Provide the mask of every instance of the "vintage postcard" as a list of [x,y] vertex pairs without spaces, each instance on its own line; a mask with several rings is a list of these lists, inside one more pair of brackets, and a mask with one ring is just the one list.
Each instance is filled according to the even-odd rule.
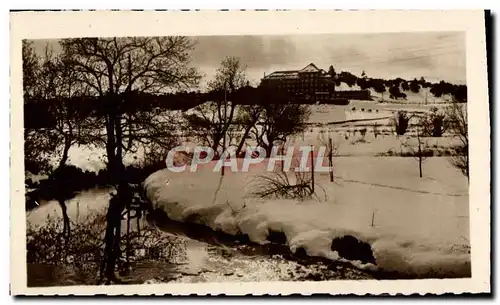
[[134,295],[171,295],[354,294],[426,294],[490,292],[490,131],[485,24],[485,11],[173,11],[11,12],[11,293],[15,295]]

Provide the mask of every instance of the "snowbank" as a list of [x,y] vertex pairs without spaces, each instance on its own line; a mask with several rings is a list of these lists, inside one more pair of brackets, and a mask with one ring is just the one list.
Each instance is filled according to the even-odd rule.
[[250,240],[263,244],[268,242],[267,237],[271,231],[284,233],[292,252],[302,247],[310,255],[321,256],[334,260],[339,259],[338,253],[331,250],[332,239],[350,234],[362,242],[370,243],[377,266],[356,261],[351,263],[360,268],[380,268],[387,271],[395,271],[405,276],[418,277],[470,277],[470,262],[467,181],[442,158],[430,158],[425,179],[419,179],[414,160],[410,158],[336,158],[336,183],[329,182],[327,174],[318,174],[318,189],[323,189],[326,196],[319,195],[320,200],[297,201],[293,200],[264,200],[252,197],[251,193],[255,190],[255,179],[262,174],[261,167],[251,167],[248,173],[226,171],[223,180],[218,172],[213,172],[210,167],[204,167],[196,172],[175,173],[165,170],[154,173],[144,183],[147,196],[156,207],[165,210],[169,217],[175,220],[202,223],[216,230],[232,234],[247,234]]

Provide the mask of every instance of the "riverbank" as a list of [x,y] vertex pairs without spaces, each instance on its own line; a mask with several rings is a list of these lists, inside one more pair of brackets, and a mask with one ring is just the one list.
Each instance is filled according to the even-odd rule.
[[[241,236],[237,237],[221,232],[217,232],[201,225],[173,221],[161,210],[155,210],[141,220],[141,229],[155,230],[162,240],[169,241],[175,245],[170,251],[174,251],[168,260],[150,259],[136,262],[132,259],[131,266],[119,274],[121,284],[139,284],[181,282],[244,282],[267,281],[308,281],[352,279],[359,280],[372,278],[374,276],[345,264],[336,263],[320,258],[312,258],[291,253],[286,246],[273,243],[266,245],[256,244]],[[72,263],[57,264],[47,263],[27,263],[28,287],[82,285],[96,285],[98,274],[82,276]],[[100,214],[104,216],[112,189],[96,189],[80,193],[67,202],[68,212],[79,240],[85,239],[75,224],[84,229],[86,219],[98,219]],[[56,201],[47,201],[27,214],[27,225],[42,230],[50,230],[47,226],[55,226],[51,232],[57,235],[59,229],[56,223],[62,223],[60,208]],[[98,266],[93,262],[87,262],[88,267],[83,268],[97,270]],[[96,242],[103,241],[103,236],[96,235]],[[96,233],[101,230],[97,227],[91,227]],[[48,245],[54,246],[53,242],[47,240]],[[72,257],[67,257],[69,263]]]

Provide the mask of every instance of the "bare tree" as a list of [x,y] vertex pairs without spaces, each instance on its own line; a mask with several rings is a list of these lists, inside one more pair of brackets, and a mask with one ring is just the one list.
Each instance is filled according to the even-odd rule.
[[423,129],[423,135],[435,137],[440,137],[447,131],[448,127],[448,121],[446,117],[445,113],[441,112],[437,107],[433,107],[429,113],[420,118],[419,124]]
[[252,129],[253,136],[259,146],[265,148],[267,156],[270,156],[273,146],[279,142],[282,143],[286,143],[288,137],[300,133],[306,129],[311,111],[308,105],[296,104],[269,103],[269,104],[262,104],[262,112],[259,120]]
[[244,126],[243,134],[242,134],[237,147],[236,151],[236,155],[239,155],[243,148],[245,144],[247,139],[250,135],[251,130],[255,127],[260,118],[262,114],[263,108],[258,104],[253,105],[242,105],[242,106],[234,123]]
[[[26,164],[35,163],[43,163],[44,171],[50,174],[49,179],[54,194],[61,208],[63,219],[63,235],[66,241],[70,238],[70,222],[67,212],[65,201],[74,196],[72,186],[67,180],[68,178],[60,175],[68,159],[69,150],[73,144],[79,142],[75,132],[80,125],[77,121],[74,104],[70,99],[73,95],[83,95],[84,93],[73,72],[66,64],[61,56],[56,56],[47,45],[42,56],[36,54],[31,43],[23,42],[23,62],[25,110],[29,115],[31,119],[40,115],[32,105],[44,105],[43,109],[48,111],[47,115],[52,120],[45,126],[35,126],[35,128],[25,128],[25,152]],[[49,159],[54,159],[60,156],[60,162],[55,170],[49,163]],[[62,145],[62,153],[60,150]]]
[[469,180],[469,150],[468,133],[467,108],[467,103],[463,104],[455,102],[447,108],[446,113],[449,120],[450,130],[457,139],[459,139],[460,143],[456,149],[457,155],[451,158],[451,162],[453,166],[461,170],[461,171]]
[[114,272],[116,263],[120,255],[121,216],[124,209],[130,206],[131,194],[124,172],[123,157],[126,152],[136,149],[138,145],[145,145],[163,140],[171,129],[165,128],[170,122],[157,118],[163,114],[152,111],[127,111],[127,106],[134,102],[134,93],[164,93],[168,91],[196,86],[200,77],[195,69],[189,67],[190,61],[189,52],[194,46],[190,39],[180,36],[174,37],[162,37],[102,38],[87,38],[65,39],[60,40],[64,57],[78,76],[79,81],[90,88],[89,93],[100,98],[102,103],[98,113],[105,127],[105,133],[98,129],[92,139],[94,143],[105,144],[108,170],[116,180],[119,195],[110,200],[107,216],[107,227],[105,237],[105,247],[103,263],[101,267],[101,275],[106,274],[107,282],[118,281]]
[[[192,133],[207,145],[208,145],[218,154],[225,150],[229,144],[224,145],[225,138],[230,128],[237,128],[232,126],[236,113],[236,105],[238,101],[234,100],[236,96],[236,91],[247,85],[246,72],[246,66],[243,65],[237,57],[226,57],[220,64],[213,79],[207,84],[211,92],[210,97],[210,101],[196,107],[193,112],[184,116]],[[221,147],[222,151],[218,151]],[[200,129],[203,130],[200,134]]]
[[404,135],[409,127],[409,123],[412,117],[412,116],[407,113],[406,111],[401,110],[396,112],[394,116],[391,120],[391,123],[394,127],[397,135]]
[[416,148],[412,145],[408,143],[404,144],[410,151],[411,155],[417,160],[419,168],[419,177],[422,178],[423,176],[423,166],[422,166],[424,162],[427,158],[426,147],[427,149],[427,144],[422,138],[422,131],[423,127],[417,125],[416,130],[417,146]]
[[24,114],[24,131],[25,171],[34,173],[45,172],[49,172],[51,168],[50,162],[53,152],[57,147],[57,134],[50,128],[51,122],[44,121],[40,122],[36,120],[40,107],[39,101],[44,98],[44,94],[42,84],[40,80],[43,75],[41,72],[41,59],[36,53],[32,42],[24,40],[22,44],[23,74],[23,92],[25,113]]

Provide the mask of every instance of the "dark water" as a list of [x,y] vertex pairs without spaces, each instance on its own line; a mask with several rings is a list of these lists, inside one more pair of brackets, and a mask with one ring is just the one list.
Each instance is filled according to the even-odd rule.
[[[212,230],[202,225],[184,223],[171,220],[163,213],[156,211],[147,217],[144,225],[153,226],[167,237],[174,235],[180,241],[176,243],[177,250],[172,261],[151,261],[135,263],[131,267],[129,273],[120,275],[124,283],[135,284],[147,283],[190,282],[244,282],[267,281],[312,281],[342,279],[372,279],[371,275],[346,264],[335,263],[325,259],[302,256],[291,253],[286,245],[272,243],[261,245],[250,242],[246,236],[233,236]],[[49,286],[91,284],[95,283],[79,281],[77,272],[71,270],[66,266],[31,264],[28,268],[28,281],[30,286]],[[74,219],[93,212],[102,211],[108,204],[109,190],[94,190],[88,193],[82,193],[67,203],[70,217]],[[27,222],[42,225],[48,216],[60,218],[60,208],[56,202],[47,202],[27,215]]]

